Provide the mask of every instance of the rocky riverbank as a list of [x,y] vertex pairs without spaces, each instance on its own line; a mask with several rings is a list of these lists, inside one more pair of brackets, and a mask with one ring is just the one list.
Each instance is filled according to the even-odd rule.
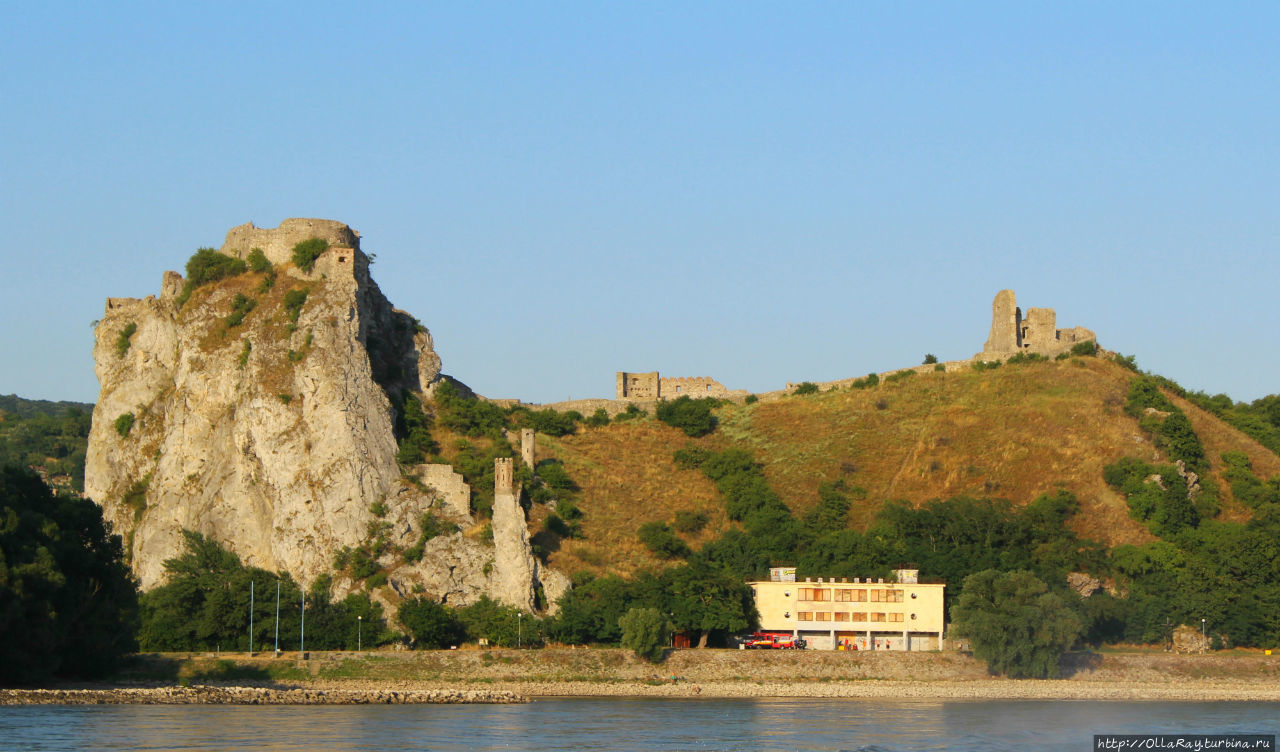
[[173,654],[137,656],[112,688],[68,688],[48,690],[0,690],[0,704],[68,703],[243,704],[314,704],[509,703],[534,698],[597,696],[718,698],[775,697],[930,699],[992,699],[1230,701],[1280,701],[1280,659],[1255,650],[1181,656],[1162,652],[1080,653],[1065,656],[1060,680],[1013,680],[989,675],[983,663],[962,652],[878,652],[675,650],[657,664],[646,663],[625,650],[603,648],[490,649],[439,651],[287,654],[280,656]]
[[258,687],[197,685],[172,687],[80,689],[18,689],[0,690],[0,705],[31,705],[54,704],[81,705],[104,704],[152,704],[175,705],[220,704],[237,705],[343,705],[366,704],[455,704],[474,703],[507,704],[528,702],[526,697],[504,690],[412,689],[295,688],[285,689]]

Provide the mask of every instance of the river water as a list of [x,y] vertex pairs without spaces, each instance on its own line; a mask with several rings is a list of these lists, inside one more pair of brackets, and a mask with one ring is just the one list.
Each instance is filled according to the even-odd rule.
[[559,698],[537,700],[525,705],[330,706],[40,706],[0,708],[0,748],[20,750],[819,750],[886,752],[925,750],[1088,750],[1096,733],[1276,733],[1280,728],[1280,703],[1221,702],[971,701],[828,699],[697,699]]

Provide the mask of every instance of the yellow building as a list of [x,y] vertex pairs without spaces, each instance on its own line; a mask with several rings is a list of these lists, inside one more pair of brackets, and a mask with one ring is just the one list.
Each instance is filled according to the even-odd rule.
[[751,582],[762,630],[789,632],[807,641],[809,649],[835,649],[840,646],[860,650],[941,650],[944,628],[944,584],[919,583],[917,570],[895,570],[892,580],[862,578],[806,578],[797,582],[794,568],[772,569],[770,581]]

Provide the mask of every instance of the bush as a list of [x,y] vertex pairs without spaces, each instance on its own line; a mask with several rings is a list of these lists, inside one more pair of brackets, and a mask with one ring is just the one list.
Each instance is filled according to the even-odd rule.
[[550,436],[559,437],[575,434],[577,427],[577,423],[581,416],[576,411],[560,412],[549,408],[538,411],[521,410],[522,416],[521,426],[532,427],[536,432]]
[[237,361],[239,369],[243,369],[247,364],[252,348],[251,343],[247,337],[243,341],[242,350]]
[[719,400],[712,398],[693,399],[685,395],[673,401],[660,401],[656,409],[656,417],[663,422],[682,431],[690,437],[699,437],[711,433],[716,427],[717,419],[711,414],[711,410],[719,406]]
[[1070,351],[1073,356],[1096,356],[1098,352],[1097,342],[1092,340],[1077,343],[1072,347]]
[[221,253],[211,248],[201,248],[189,259],[186,265],[186,273],[187,283],[195,288],[217,281],[224,278],[244,273],[247,267],[244,261]]
[[636,656],[652,663],[658,662],[664,655],[668,636],[670,629],[666,618],[655,608],[636,608],[632,607],[618,620],[622,634],[621,643],[624,648],[633,650]]
[[938,372],[946,372],[946,366],[941,363],[935,364],[933,371]]
[[464,628],[456,613],[451,609],[434,601],[419,597],[402,602],[397,610],[396,618],[412,639],[413,649],[442,649],[459,644],[465,636]]
[[804,395],[815,394],[819,392],[819,388],[815,383],[806,381],[798,385],[793,393],[796,395]]
[[707,513],[683,510],[676,513],[673,525],[674,529],[679,532],[689,534],[695,534],[703,530],[709,521]]
[[866,389],[874,387],[878,385],[880,381],[879,375],[875,373],[869,373],[865,378],[858,379],[851,383],[851,389]]
[[246,257],[246,261],[250,270],[256,273],[268,272],[273,270],[273,266],[260,248],[253,248]]
[[758,400],[757,395],[753,394],[748,394],[743,403],[747,405],[755,404]]
[[300,315],[301,308],[306,302],[308,295],[308,291],[305,288],[301,289],[293,289],[286,293],[283,299],[283,306],[290,320],[296,323]]
[[135,422],[135,418],[134,413],[130,412],[118,416],[114,423],[114,427],[117,433],[123,438],[128,437]]
[[120,332],[115,344],[115,347],[118,357],[124,357],[131,345],[131,337],[137,332],[137,326],[135,322],[129,322]]
[[603,408],[598,408],[591,416],[586,419],[586,424],[591,427],[602,427],[608,425],[610,421],[607,411]]
[[937,364],[938,360],[936,356],[932,354],[926,354],[922,363],[924,365],[928,365]]
[[646,416],[647,412],[634,404],[628,404],[625,410],[614,418],[614,422],[621,422],[640,418]]
[[298,243],[292,248],[292,261],[297,267],[305,272],[310,273],[313,269],[317,259],[329,246],[328,241],[320,238],[312,238]]
[[232,302],[232,308],[231,312],[224,321],[225,328],[229,329],[239,326],[243,321],[245,316],[256,307],[257,301],[238,292]]
[[688,547],[665,523],[657,522],[650,522],[641,525],[637,533],[637,537],[650,551],[663,558],[670,559],[689,556],[690,551]]

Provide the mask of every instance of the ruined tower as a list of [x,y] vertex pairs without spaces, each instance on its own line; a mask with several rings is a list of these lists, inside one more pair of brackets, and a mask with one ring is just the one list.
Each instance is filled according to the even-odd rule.
[[535,431],[531,428],[523,428],[521,431],[520,442],[521,458],[525,465],[531,470],[535,469],[536,463],[536,450]]

